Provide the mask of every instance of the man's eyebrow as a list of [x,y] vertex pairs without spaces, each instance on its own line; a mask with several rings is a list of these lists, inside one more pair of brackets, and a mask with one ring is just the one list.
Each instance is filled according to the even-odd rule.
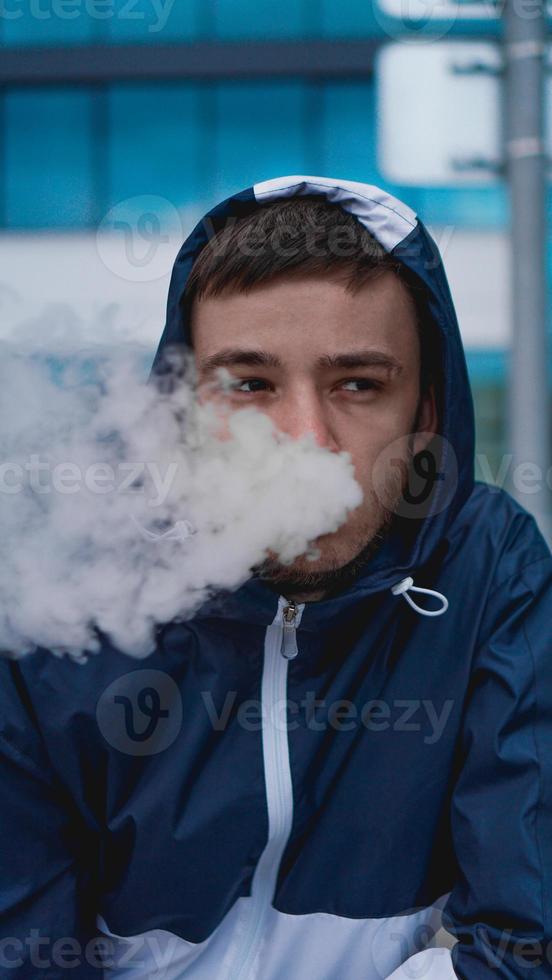
[[[389,373],[398,374],[403,370],[403,366],[396,358],[389,354],[370,349],[350,352],[345,352],[333,355],[327,354],[318,358],[314,365],[319,369],[344,369],[348,370],[363,367],[377,367],[385,369]],[[221,367],[227,367],[239,365],[246,365],[252,367],[279,368],[283,366],[281,359],[275,354],[258,349],[225,348],[203,359],[200,366],[204,372],[211,372]]]
[[398,374],[403,370],[403,366],[393,355],[370,349],[357,351],[340,353],[335,355],[324,355],[317,360],[317,367],[324,368],[353,369],[361,367],[380,367],[386,369],[389,373]]
[[203,371],[209,372],[221,367],[227,367],[240,364],[259,367],[270,367],[277,368],[282,367],[282,362],[277,356],[268,352],[261,350],[233,348],[228,348],[221,350],[214,354],[210,355],[202,360],[200,366]]

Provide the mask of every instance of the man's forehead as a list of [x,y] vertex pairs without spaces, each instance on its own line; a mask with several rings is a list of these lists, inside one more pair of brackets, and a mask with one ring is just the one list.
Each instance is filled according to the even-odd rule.
[[384,348],[399,359],[402,347],[409,344],[409,333],[416,343],[416,314],[407,291],[394,273],[388,271],[354,292],[346,289],[342,282],[317,277],[281,279],[263,284],[245,292],[233,292],[194,300],[191,324],[194,345],[203,353],[212,353],[223,347],[265,348],[286,359],[290,349],[312,355],[352,351],[369,346],[380,349]]

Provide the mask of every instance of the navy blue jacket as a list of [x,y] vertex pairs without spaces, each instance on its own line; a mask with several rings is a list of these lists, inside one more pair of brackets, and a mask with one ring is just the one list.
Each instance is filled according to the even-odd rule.
[[[253,576],[236,592],[213,597],[189,620],[160,628],[156,648],[146,660],[134,661],[109,645],[81,664],[40,649],[21,659],[0,661],[0,847],[0,977],[12,980],[119,977],[197,980],[376,980],[407,978],[479,980],[552,977],[552,556],[532,517],[505,492],[473,480],[474,432],[472,400],[457,322],[437,247],[409,208],[373,187],[323,178],[287,177],[257,185],[219,204],[193,231],[177,256],[170,289],[167,322],[155,368],[163,371],[162,350],[189,340],[181,296],[195,255],[229,216],[245,215],[261,202],[302,193],[317,193],[349,210],[424,283],[428,311],[438,335],[440,431],[446,447],[427,511],[407,532],[396,529],[352,586],[330,599],[293,606]],[[443,923],[457,941],[450,950],[433,939]],[[439,596],[413,591],[412,583]]]

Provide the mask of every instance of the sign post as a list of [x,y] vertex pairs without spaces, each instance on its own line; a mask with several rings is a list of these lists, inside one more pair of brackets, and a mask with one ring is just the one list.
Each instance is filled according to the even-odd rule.
[[509,439],[514,465],[527,464],[535,468],[535,492],[530,505],[524,495],[516,494],[520,502],[532,511],[550,542],[552,538],[552,516],[550,512],[550,489],[547,485],[552,442],[551,409],[548,373],[546,262],[546,151],[544,129],[544,98],[546,55],[546,18],[542,0],[532,4],[531,16],[513,0],[506,0],[504,12],[505,46],[505,152],[511,211],[511,284],[513,324],[508,401]]
[[[512,480],[508,487],[520,503],[535,516],[544,535],[552,545],[552,402],[550,389],[547,317],[547,158],[552,152],[547,145],[545,115],[552,125],[552,113],[547,111],[545,94],[551,95],[551,82],[545,79],[549,72],[550,46],[547,42],[545,0],[503,0],[502,10],[504,41],[440,39],[386,44],[377,59],[378,157],[381,171],[396,184],[431,187],[492,186],[507,178],[510,207],[510,271],[508,288],[511,296],[512,326],[507,401],[507,421]],[[442,12],[445,6],[467,9],[449,0],[439,0],[434,9]],[[401,0],[379,0],[390,15]]]

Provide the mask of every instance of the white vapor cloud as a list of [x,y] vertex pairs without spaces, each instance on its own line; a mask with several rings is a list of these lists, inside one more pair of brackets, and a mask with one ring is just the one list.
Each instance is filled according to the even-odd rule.
[[363,498],[349,455],[319,448],[311,435],[297,441],[275,430],[268,417],[248,406],[231,415],[229,440],[218,439],[215,412],[195,400],[192,369],[170,395],[145,382],[146,351],[126,342],[117,347],[103,340],[83,346],[74,322],[56,332],[48,330],[48,343],[38,343],[35,323],[0,345],[0,650],[7,656],[19,656],[39,646],[80,659],[99,649],[97,629],[109,635],[115,646],[132,656],[143,657],[153,650],[155,625],[191,616],[214,589],[237,589],[270,549],[286,562],[309,550],[316,536],[336,530]]

